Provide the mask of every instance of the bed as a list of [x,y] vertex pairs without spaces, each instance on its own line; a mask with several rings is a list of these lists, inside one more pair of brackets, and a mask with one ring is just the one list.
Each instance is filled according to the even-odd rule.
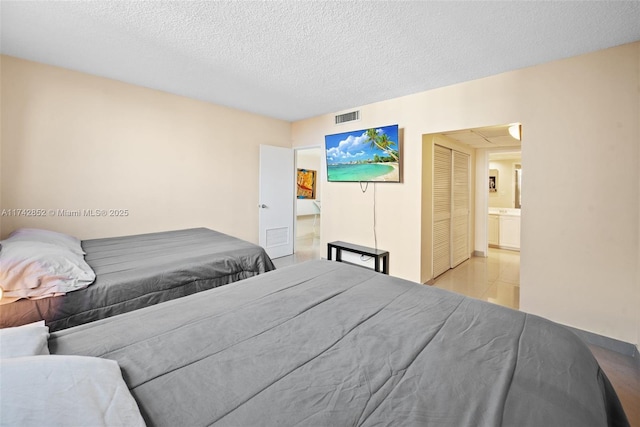
[[47,346],[54,357],[89,357],[116,362],[147,426],[258,426],[354,426],[391,425],[460,426],[622,426],[629,425],[615,392],[586,345],[570,330],[543,318],[337,262],[318,260],[288,267],[205,292],[50,334]]
[[189,229],[82,241],[85,261],[95,273],[95,281],[86,288],[70,292],[65,295],[39,299],[21,299],[9,304],[0,305],[0,328],[18,326],[44,319],[51,331],[58,330],[127,312],[223,285],[273,270],[275,267],[263,248],[249,242],[206,228]]

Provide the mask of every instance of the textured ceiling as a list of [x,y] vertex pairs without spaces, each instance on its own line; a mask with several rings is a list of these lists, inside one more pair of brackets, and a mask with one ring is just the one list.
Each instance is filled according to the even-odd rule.
[[4,1],[0,3],[1,25],[0,49],[4,54],[76,70],[290,121],[341,111],[374,102],[470,80],[639,40],[640,36],[640,2],[610,1],[530,1],[526,2],[444,1],[400,2],[326,1],[197,1],[165,2],[99,1]]

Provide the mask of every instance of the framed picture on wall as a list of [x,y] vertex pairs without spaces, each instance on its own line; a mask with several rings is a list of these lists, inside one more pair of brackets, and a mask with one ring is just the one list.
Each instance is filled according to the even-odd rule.
[[315,199],[316,191],[316,171],[307,169],[297,169],[297,199]]
[[496,169],[490,169],[489,174],[489,192],[492,193],[497,192],[498,184],[498,170]]

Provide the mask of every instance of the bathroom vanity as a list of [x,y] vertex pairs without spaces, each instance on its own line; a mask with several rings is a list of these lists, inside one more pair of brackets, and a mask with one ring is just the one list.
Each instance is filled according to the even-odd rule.
[[520,250],[520,209],[506,208],[489,208],[488,227],[488,240],[489,246],[514,250]]

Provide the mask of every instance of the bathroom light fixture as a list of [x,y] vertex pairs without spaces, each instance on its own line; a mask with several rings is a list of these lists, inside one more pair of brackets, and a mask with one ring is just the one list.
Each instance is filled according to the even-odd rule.
[[509,133],[514,139],[521,140],[521,125],[519,124],[514,124],[510,126],[509,125],[508,131]]

